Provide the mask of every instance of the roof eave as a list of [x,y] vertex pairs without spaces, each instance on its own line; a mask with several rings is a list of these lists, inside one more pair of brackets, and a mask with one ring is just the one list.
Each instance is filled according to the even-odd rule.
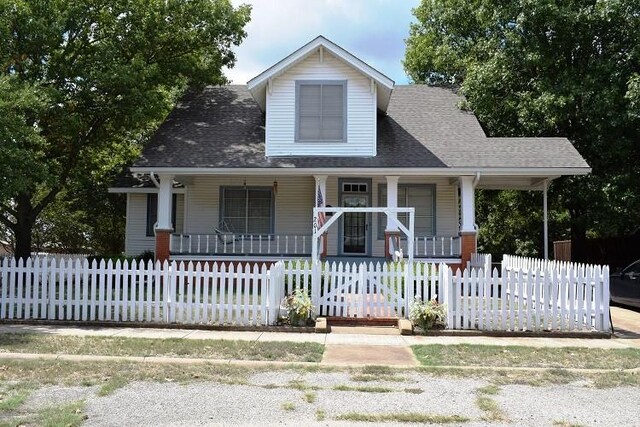
[[271,173],[286,175],[330,174],[357,175],[365,173],[372,174],[389,174],[392,170],[394,175],[404,175],[448,176],[450,177],[472,175],[478,173],[496,176],[529,176],[552,177],[580,175],[585,175],[591,172],[591,167],[542,167],[528,168],[506,167],[453,167],[427,168],[379,167],[315,168],[277,167],[269,168],[263,167],[241,168],[201,168],[179,167],[160,167],[134,166],[129,169],[134,173],[148,173],[152,172],[179,175],[191,174],[196,175],[219,175],[223,174],[234,175],[238,174],[267,175]]

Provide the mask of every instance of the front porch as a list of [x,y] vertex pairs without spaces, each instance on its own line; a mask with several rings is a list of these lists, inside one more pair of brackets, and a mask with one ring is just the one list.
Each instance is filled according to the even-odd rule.
[[[322,259],[372,261],[390,259],[399,253],[404,258],[412,257],[420,261],[462,264],[463,249],[475,250],[475,228],[470,226],[474,239],[472,247],[465,245],[460,226],[459,183],[446,178],[423,176],[382,176],[358,177],[321,175],[307,176],[235,176],[160,176],[154,177],[157,184],[157,220],[153,226],[156,259],[266,261],[308,258],[312,256],[313,209],[318,207],[373,208],[413,208],[415,212],[415,230],[411,245],[395,223],[389,223],[382,211],[348,212],[322,237],[323,243],[320,253]],[[181,183],[177,209],[171,195],[176,193],[175,182]],[[406,211],[397,215],[399,222],[408,226],[409,216]],[[162,186],[166,181],[174,184],[170,192]]]

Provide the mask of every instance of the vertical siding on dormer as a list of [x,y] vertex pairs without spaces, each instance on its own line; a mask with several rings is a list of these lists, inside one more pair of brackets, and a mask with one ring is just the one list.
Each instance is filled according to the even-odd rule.
[[[271,90],[267,89],[266,116],[266,156],[374,156],[376,152],[376,98],[375,89],[372,94],[370,79],[325,51],[322,64],[317,52],[294,66],[285,73],[272,81]],[[347,80],[347,142],[295,142],[295,118],[296,80]]]

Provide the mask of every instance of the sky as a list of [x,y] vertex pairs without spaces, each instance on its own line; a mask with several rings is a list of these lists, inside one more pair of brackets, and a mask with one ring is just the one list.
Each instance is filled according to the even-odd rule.
[[251,22],[246,26],[247,36],[241,45],[235,49],[237,56],[236,66],[225,73],[232,83],[243,84],[319,35],[327,38],[394,80],[396,84],[407,84],[407,78],[401,64],[405,50],[404,40],[408,37],[410,23],[415,20],[410,10],[419,5],[419,0],[232,0],[233,5],[248,4],[252,5]]

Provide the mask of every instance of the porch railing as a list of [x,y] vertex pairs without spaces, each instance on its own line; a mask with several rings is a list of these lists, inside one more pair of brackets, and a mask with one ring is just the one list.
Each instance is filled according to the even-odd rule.
[[[461,253],[461,244],[459,236],[420,236],[414,238],[414,256],[418,258],[438,257],[442,258],[447,257],[460,257]],[[401,239],[401,246],[405,255],[407,254],[407,244],[406,239]]]
[[270,255],[274,256],[291,255],[303,256],[311,254],[311,235],[274,235],[252,234],[228,234],[171,234],[170,249],[172,254],[207,255],[211,254],[220,255]]

